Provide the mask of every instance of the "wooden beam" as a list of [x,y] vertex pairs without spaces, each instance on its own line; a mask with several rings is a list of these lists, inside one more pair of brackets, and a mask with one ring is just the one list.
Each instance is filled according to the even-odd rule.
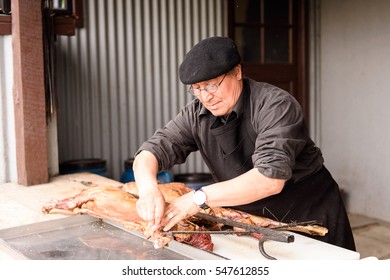
[[10,35],[12,30],[11,19],[13,18],[9,15],[0,15],[0,35]]
[[42,31],[42,6],[41,1],[36,1],[14,0],[12,3],[12,28],[14,75],[14,87],[13,91],[14,97],[16,138],[16,150],[18,179],[18,183],[26,186],[44,183],[48,182],[48,169],[46,125],[45,97],[44,74],[44,61]]

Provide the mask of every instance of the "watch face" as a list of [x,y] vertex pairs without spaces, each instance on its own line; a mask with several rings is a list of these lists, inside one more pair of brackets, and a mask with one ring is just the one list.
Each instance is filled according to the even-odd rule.
[[195,204],[200,205],[204,204],[206,201],[206,195],[202,190],[198,190],[194,193],[193,198],[193,200]]

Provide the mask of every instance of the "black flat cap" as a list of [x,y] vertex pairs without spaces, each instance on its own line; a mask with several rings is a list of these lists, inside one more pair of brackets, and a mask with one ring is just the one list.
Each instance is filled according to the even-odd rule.
[[179,69],[180,80],[184,84],[192,84],[212,79],[225,73],[234,68],[241,60],[240,54],[238,52],[236,44],[230,38],[224,37],[211,37],[201,41],[192,48],[186,55]]

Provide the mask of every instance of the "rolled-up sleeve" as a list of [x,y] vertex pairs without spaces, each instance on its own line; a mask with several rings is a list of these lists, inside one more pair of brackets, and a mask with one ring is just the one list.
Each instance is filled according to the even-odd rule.
[[262,106],[261,110],[251,109],[258,112],[254,114],[252,122],[257,134],[254,153],[252,157],[254,167],[258,169],[260,173],[268,177],[287,180],[291,178],[295,164],[295,160],[298,154],[302,151],[306,144],[305,127],[303,114],[299,104],[294,98],[287,93],[275,91],[266,95],[267,97],[263,99],[261,104],[254,102],[255,106]]

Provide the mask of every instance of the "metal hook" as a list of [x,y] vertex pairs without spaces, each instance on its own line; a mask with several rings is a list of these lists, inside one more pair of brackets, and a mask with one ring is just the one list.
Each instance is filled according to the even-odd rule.
[[[264,242],[268,240],[273,240],[268,237],[270,236],[263,235],[258,239],[259,241],[258,245],[260,253],[266,258],[272,260],[277,260],[275,257],[271,256],[265,251],[264,246]],[[285,242],[289,243],[294,242],[294,238],[295,239],[293,235],[289,235],[285,241]]]

